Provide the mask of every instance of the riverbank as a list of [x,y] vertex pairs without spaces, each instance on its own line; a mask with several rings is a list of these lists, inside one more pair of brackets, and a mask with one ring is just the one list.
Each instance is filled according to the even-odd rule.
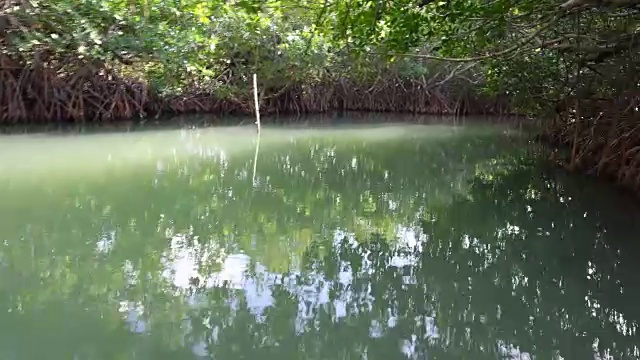
[[[82,66],[73,71],[64,72],[59,69],[38,64],[27,65],[11,60],[8,56],[0,55],[0,81],[3,85],[0,89],[0,125],[62,123],[108,123],[136,119],[202,113],[220,115],[249,115],[255,112],[251,90],[253,84],[233,82],[225,83],[213,88],[201,87],[185,88],[176,93],[161,93],[148,82],[122,76],[116,71],[88,66]],[[387,112],[440,115],[504,115],[510,113],[508,97],[502,96],[493,97],[479,93],[476,87],[461,78],[448,79],[444,83],[439,73],[429,77],[422,76],[408,77],[393,73],[380,73],[376,78],[356,80],[342,76],[328,76],[303,83],[292,81],[282,86],[275,87],[259,83],[260,95],[260,112],[265,115],[294,115],[352,111]]]
[[567,100],[554,117],[542,122],[538,135],[539,140],[560,151],[554,152],[552,159],[570,171],[600,178],[613,183],[631,192],[636,196],[640,196],[640,114],[638,107],[640,103],[640,92],[635,90],[610,98],[588,98]]

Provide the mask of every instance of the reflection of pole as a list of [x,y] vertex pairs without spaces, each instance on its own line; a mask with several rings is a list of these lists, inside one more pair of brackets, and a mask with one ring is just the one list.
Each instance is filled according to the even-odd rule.
[[258,134],[256,145],[254,158],[253,165],[253,174],[252,181],[254,186],[256,186],[256,176],[257,162],[260,144],[260,134]]
[[260,118],[259,107],[258,92],[257,85],[257,76],[254,72],[253,77],[254,96],[255,112],[256,119],[255,123],[257,127],[258,134],[260,134],[261,128]]

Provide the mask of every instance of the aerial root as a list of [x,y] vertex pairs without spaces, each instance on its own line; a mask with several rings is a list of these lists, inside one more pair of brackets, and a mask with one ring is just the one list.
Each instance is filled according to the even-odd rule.
[[609,178],[626,187],[640,194],[640,112],[636,109],[640,103],[640,93],[636,90],[610,99],[589,99],[573,100],[568,103],[552,121],[547,122],[543,135],[546,140],[558,145],[565,146],[571,150],[570,155],[562,164],[569,169],[585,171],[591,174]]
[[102,121],[116,119],[122,119],[145,115],[145,110],[149,102],[149,90],[145,83],[120,78],[106,70],[87,74],[79,70],[75,73],[59,74],[59,69],[36,67],[21,67],[9,61],[5,55],[0,60],[0,93],[0,123],[8,124],[42,122],[73,121],[77,122],[89,120],[94,121]]
[[[38,65],[22,66],[4,55],[0,55],[0,62],[0,124],[71,121],[76,122],[99,122],[112,121],[148,115],[197,113],[234,114],[252,114],[254,110],[252,94],[245,94],[218,96],[214,93],[195,88],[176,95],[156,96],[146,83],[120,77],[115,72],[104,68],[91,70],[86,64],[68,65],[55,67]],[[266,115],[319,113],[336,111],[397,112],[419,114],[467,115],[501,115],[509,113],[509,104],[506,98],[489,98],[476,93],[470,84],[450,82],[440,86],[435,78],[404,79],[392,73],[362,83],[344,78],[312,84],[291,84],[278,88],[264,88],[259,111]]]

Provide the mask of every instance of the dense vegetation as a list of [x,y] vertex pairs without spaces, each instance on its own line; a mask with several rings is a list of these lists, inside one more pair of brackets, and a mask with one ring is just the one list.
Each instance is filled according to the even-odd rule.
[[544,122],[544,138],[571,148],[569,166],[612,177],[640,191],[640,138],[636,124],[639,76],[638,39],[640,1],[634,0],[454,0],[446,1],[426,0],[376,1],[354,0],[236,0],[232,1],[108,0],[4,0],[0,6],[0,123],[71,120],[106,120],[172,112],[206,111],[219,113],[252,112],[251,74],[258,73],[264,113],[292,112],[297,113],[342,110],[403,111],[417,113],[523,113],[551,119]]
[[367,49],[363,44],[370,31],[353,34],[348,21],[361,18],[367,14],[350,14],[349,3],[331,5],[320,2],[263,2],[146,1],[86,1],[18,2],[4,11],[0,35],[4,36],[1,80],[7,85],[0,97],[0,106],[7,106],[2,120],[12,122],[36,120],[128,118],[143,113],[202,111],[225,112],[251,112],[253,107],[250,90],[252,73],[258,73],[265,112],[314,112],[338,109],[361,110],[389,110],[419,112],[454,112],[475,98],[469,86],[457,84],[456,88],[446,89],[436,85],[450,75],[441,68],[410,59],[391,61],[384,55],[363,55]]

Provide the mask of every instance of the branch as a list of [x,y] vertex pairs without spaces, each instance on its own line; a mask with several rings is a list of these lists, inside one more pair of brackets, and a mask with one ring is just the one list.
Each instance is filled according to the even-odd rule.
[[584,9],[590,7],[604,7],[617,8],[632,7],[640,5],[640,0],[569,0],[564,3],[560,5],[560,9],[567,11],[579,8]]
[[551,20],[544,24],[532,34],[514,45],[504,50],[479,56],[462,58],[443,57],[423,54],[412,54],[408,53],[400,54],[387,54],[389,55],[403,57],[410,57],[427,59],[454,62],[472,62],[494,58],[506,55],[515,51],[528,44],[538,37],[542,32],[548,29],[555,24],[561,19],[566,16],[566,12],[555,16]]
[[471,62],[471,63],[464,67],[462,67],[462,64],[454,68],[446,78],[436,83],[434,86],[441,86],[450,80],[456,75],[460,73],[463,73],[469,70],[473,67],[477,65],[477,62]]
[[578,43],[569,43],[564,41],[574,38],[573,34],[568,34],[560,38],[541,43],[540,47],[556,50],[562,52],[571,52],[585,55],[581,62],[591,62],[598,63],[603,61],[608,58],[631,50],[638,46],[640,41],[639,33],[633,33],[620,35],[615,41],[598,39],[588,39],[592,41],[590,46],[585,46]]

